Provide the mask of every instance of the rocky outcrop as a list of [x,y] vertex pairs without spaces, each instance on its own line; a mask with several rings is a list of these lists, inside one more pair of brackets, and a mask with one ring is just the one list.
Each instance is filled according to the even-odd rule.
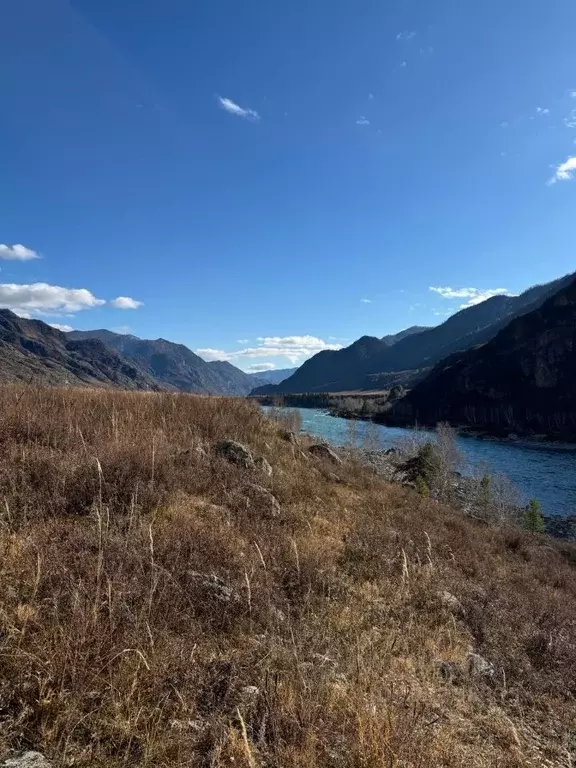
[[387,420],[397,423],[416,423],[430,426],[442,421],[496,434],[535,434],[570,440],[576,440],[576,279],[537,309],[514,320],[489,343],[465,353],[451,356],[440,363],[429,376],[396,404]]
[[36,751],[27,751],[19,755],[8,758],[0,763],[0,768],[51,768],[52,763],[47,760],[42,754]]

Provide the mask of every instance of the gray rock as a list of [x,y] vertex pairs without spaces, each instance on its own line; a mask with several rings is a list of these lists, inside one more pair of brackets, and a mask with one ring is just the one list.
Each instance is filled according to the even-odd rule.
[[443,606],[455,615],[462,616],[466,612],[461,602],[454,595],[447,591],[443,591],[439,593],[439,598]]
[[214,574],[204,574],[193,571],[189,571],[188,575],[199,581],[202,588],[210,597],[222,603],[238,603],[242,599],[235,589],[229,585],[222,579]]
[[50,768],[52,764],[41,753],[34,751],[27,751],[18,756],[11,757],[0,763],[0,766],[7,768]]
[[495,673],[495,669],[493,664],[489,662],[480,655],[476,653],[468,653],[466,660],[466,667],[469,677],[477,679],[492,679]]
[[265,517],[276,518],[280,516],[281,512],[281,508],[280,504],[274,495],[268,489],[256,484],[249,484],[246,488],[245,492],[246,496],[246,500],[248,508],[260,513]]
[[451,661],[437,660],[435,664],[442,677],[449,682],[456,683],[462,680],[462,670],[460,666],[457,662]]
[[314,444],[308,449],[311,454],[318,458],[326,460],[338,465],[342,464],[342,460],[340,458],[328,445],[324,444]]
[[265,457],[259,456],[254,461],[255,467],[269,477],[271,477],[273,473],[272,467]]
[[224,440],[216,444],[215,449],[216,454],[221,456],[230,462],[248,469],[255,469],[255,464],[254,459],[252,454],[248,448],[239,442],[231,440]]

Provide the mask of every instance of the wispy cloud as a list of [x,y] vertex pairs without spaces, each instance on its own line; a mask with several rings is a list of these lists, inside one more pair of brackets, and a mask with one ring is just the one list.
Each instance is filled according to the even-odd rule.
[[550,114],[550,109],[548,108],[537,107],[536,109],[536,113],[543,116]]
[[396,34],[396,41],[409,41],[415,38],[417,33],[413,29],[408,31],[402,31]]
[[115,299],[110,301],[111,306],[117,309],[128,310],[133,310],[137,309],[143,305],[143,302],[134,299],[130,297],[120,296]]
[[465,303],[461,304],[459,308],[465,308],[479,304],[497,295],[510,295],[509,291],[504,288],[488,289],[468,288],[456,288],[448,286],[429,286],[429,290],[436,293],[445,299],[451,300],[458,299],[468,299]]
[[41,258],[39,254],[33,250],[28,248],[21,244],[8,245],[6,244],[0,244],[0,259],[4,260],[23,261],[27,261]]
[[259,363],[253,364],[247,367],[247,372],[252,373],[260,373],[275,370],[277,366],[273,363],[269,362]]
[[217,96],[218,102],[221,108],[229,113],[242,118],[255,122],[260,121],[260,116],[258,112],[249,108],[244,108],[230,99],[228,98]]
[[368,99],[370,100],[374,100],[375,98],[375,97],[373,93],[369,93],[368,95]]
[[570,96],[572,99],[576,99],[576,90],[574,90],[570,92]]
[[236,341],[238,342],[236,343],[241,344],[248,344],[249,340],[250,339],[240,339]]
[[367,304],[372,303],[372,300],[368,298],[361,298],[360,301],[361,303],[365,303]]
[[560,164],[555,170],[554,175],[548,180],[547,185],[553,185],[558,181],[569,180],[573,178],[576,171],[576,155],[568,158],[565,162]]
[[53,328],[63,332],[70,332],[74,330],[72,326],[64,324],[54,323],[50,323],[49,325]]
[[35,283],[31,284],[0,284],[0,307],[7,308],[24,317],[28,317],[32,314],[51,315],[61,315],[94,308],[106,304],[105,300],[97,298],[88,289],[72,289],[44,283]]
[[307,335],[303,336],[273,337],[258,337],[256,346],[234,351],[227,351],[219,349],[208,348],[196,349],[197,353],[206,360],[223,360],[233,362],[239,360],[252,359],[264,357],[284,357],[294,364],[323,350],[334,350],[342,348],[340,344],[330,344],[317,337]]
[[370,125],[370,122],[365,116],[361,116],[356,120],[356,124],[359,125]]

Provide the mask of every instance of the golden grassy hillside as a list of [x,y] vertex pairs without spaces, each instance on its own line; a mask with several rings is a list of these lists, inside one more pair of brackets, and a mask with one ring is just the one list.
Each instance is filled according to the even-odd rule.
[[[34,747],[62,766],[192,766],[202,768],[459,768],[573,766],[576,753],[576,554],[568,545],[518,531],[484,526],[399,486],[389,485],[352,463],[336,467],[287,441],[284,427],[264,418],[251,402],[179,395],[7,387],[0,389],[0,756]],[[273,474],[236,466],[214,452],[215,443],[226,438],[238,440],[271,463]],[[280,503],[280,515],[265,492],[253,484],[269,489]]]

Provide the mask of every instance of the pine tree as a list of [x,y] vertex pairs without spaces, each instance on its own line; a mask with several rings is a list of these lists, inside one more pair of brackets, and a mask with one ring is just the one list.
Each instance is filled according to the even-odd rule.
[[535,499],[531,499],[525,510],[524,517],[524,528],[529,531],[536,533],[543,533],[546,531],[544,518],[542,514],[540,503]]

